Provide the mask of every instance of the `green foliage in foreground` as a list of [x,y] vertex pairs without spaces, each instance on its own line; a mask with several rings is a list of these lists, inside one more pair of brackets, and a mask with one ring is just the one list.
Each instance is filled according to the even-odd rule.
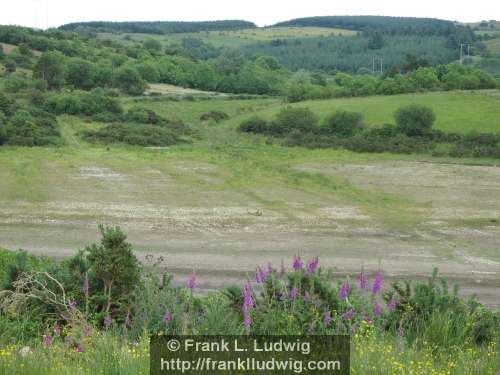
[[[0,369],[1,373],[34,374],[148,373],[148,337],[152,334],[322,334],[351,333],[353,342],[352,355],[352,373],[376,372],[395,374],[462,374],[478,373],[494,375],[500,369],[499,344],[500,316],[473,300],[465,301],[457,296],[458,287],[451,291],[445,281],[438,279],[437,272],[426,282],[384,285],[382,273],[376,274],[372,281],[362,271],[358,278],[339,279],[333,282],[331,271],[320,268],[318,258],[305,263],[297,255],[289,272],[283,264],[279,271],[270,265],[256,270],[256,282],[247,281],[241,289],[235,286],[203,296],[195,295],[196,279],[192,277],[185,288],[173,286],[171,277],[157,272],[144,273],[139,283],[132,277],[138,269],[124,236],[120,229],[102,228],[102,244],[86,248],[90,256],[85,259],[81,255],[60,264],[51,263],[28,268],[7,252],[0,252],[1,271],[12,266],[25,268],[12,279],[14,288],[0,293],[0,325],[3,333],[0,339]],[[93,249],[104,252],[110,263],[99,266],[92,257]],[[122,305],[120,309],[108,308],[107,298],[110,285],[113,290],[112,306]],[[25,283],[33,277],[57,277],[40,283]],[[114,283],[120,280],[129,283],[126,289]],[[59,280],[66,293],[62,294],[61,286],[49,280]],[[26,337],[26,322],[33,327]],[[127,298],[119,298],[122,292],[127,293]],[[31,300],[29,295],[37,295],[37,299]]]

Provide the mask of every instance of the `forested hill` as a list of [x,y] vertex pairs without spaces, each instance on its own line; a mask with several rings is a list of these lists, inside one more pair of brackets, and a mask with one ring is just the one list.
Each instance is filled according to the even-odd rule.
[[455,32],[458,26],[454,22],[444,20],[427,18],[394,17],[382,16],[321,16],[317,17],[299,18],[278,23],[273,26],[287,26],[308,27],[310,26],[339,28],[362,31],[375,30],[388,33],[400,35],[413,35],[417,34],[446,36]]
[[87,30],[99,32],[137,33],[154,34],[181,33],[207,31],[218,31],[255,28],[257,27],[254,23],[242,20],[223,20],[221,21],[206,21],[192,22],[170,21],[140,22],[113,22],[101,21],[87,22],[69,23],[58,28],[67,31],[72,31]]

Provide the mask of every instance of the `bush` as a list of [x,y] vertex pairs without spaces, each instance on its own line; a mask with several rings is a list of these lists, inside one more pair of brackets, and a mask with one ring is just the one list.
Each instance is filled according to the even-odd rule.
[[414,104],[399,108],[394,115],[399,131],[404,134],[411,137],[428,135],[436,119],[435,113],[430,107]]
[[323,127],[322,126],[322,131],[326,134],[331,134],[340,137],[349,137],[363,130],[364,126],[362,113],[343,111],[337,111],[327,118]]
[[226,113],[219,111],[210,111],[210,112],[202,114],[200,117],[201,122],[202,121],[206,121],[213,120],[218,123],[229,118],[229,117]]
[[239,127],[239,130],[243,132],[254,133],[266,133],[268,130],[268,126],[267,122],[263,119],[257,116],[254,116],[242,122]]
[[84,91],[66,92],[59,94],[54,94],[48,97],[43,105],[44,109],[57,115],[63,114],[76,115],[81,115],[94,116],[101,113],[109,113],[117,115],[121,115],[123,111],[121,105],[117,99],[113,97],[106,91],[100,88],[97,88],[89,92]]
[[132,145],[147,146],[169,146],[181,142],[181,140],[174,130],[164,127],[154,125],[121,124],[114,123],[107,125],[96,131],[85,131],[82,133],[82,137],[92,142],[108,144],[115,143],[124,143]]
[[6,128],[7,143],[12,145],[27,146],[42,146],[58,144],[60,141],[60,135],[55,117],[48,113],[40,110],[33,109],[29,110],[22,109],[15,112],[13,116],[10,118]]
[[317,118],[313,112],[308,108],[297,108],[289,106],[282,109],[277,116],[275,121],[271,123],[270,130],[272,134],[287,134],[294,130],[302,132],[310,132],[314,130],[318,122]]
[[164,119],[155,112],[151,110],[145,108],[139,107],[131,107],[128,111],[125,117],[126,121],[147,124],[159,124],[164,122]]
[[116,73],[114,79],[114,85],[127,94],[132,95],[142,95],[147,87],[146,83],[136,69],[129,67],[121,67]]

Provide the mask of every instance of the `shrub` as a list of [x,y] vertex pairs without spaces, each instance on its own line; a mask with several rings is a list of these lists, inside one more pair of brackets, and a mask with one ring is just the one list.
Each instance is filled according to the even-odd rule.
[[29,146],[42,146],[56,144],[60,142],[60,135],[55,117],[48,113],[40,110],[33,109],[29,110],[21,109],[14,113],[14,114],[10,119],[6,128],[7,143],[12,145]]
[[411,137],[428,135],[436,119],[434,111],[430,108],[422,105],[412,104],[398,109],[394,115],[399,131],[404,134]]
[[331,134],[340,137],[349,137],[359,132],[364,128],[363,117],[361,113],[345,111],[337,111],[327,118],[323,127],[322,126],[322,131],[327,134]]
[[43,106],[45,110],[58,115],[60,114],[81,115],[93,116],[102,113],[111,113],[119,116],[123,111],[121,105],[117,99],[111,96],[109,92],[100,88],[97,88],[89,92],[83,91],[76,91],[72,93],[66,92],[59,94],[53,94],[47,98]]
[[127,94],[132,95],[142,95],[144,92],[147,86],[146,82],[144,81],[136,69],[129,67],[122,67],[117,70],[114,79],[114,85]]
[[314,113],[308,108],[297,108],[289,106],[282,109],[277,116],[275,121],[271,123],[270,131],[274,134],[287,134],[294,130],[297,130],[303,132],[309,132],[314,130],[317,125],[318,120]]
[[107,314],[110,313],[111,308],[119,308],[123,303],[126,311],[140,278],[140,268],[139,263],[136,257],[133,253],[132,245],[126,241],[126,236],[119,227],[105,227],[100,224],[99,229],[102,237],[99,245],[95,244],[86,247],[84,253],[88,263],[88,267],[91,271],[94,278],[99,281],[102,288],[101,292],[104,299],[103,303],[99,310]]
[[254,116],[242,122],[239,127],[239,130],[243,132],[254,133],[266,133],[268,130],[268,126],[267,122],[263,119],[257,116]]
[[219,111],[211,111],[206,113],[205,113],[200,116],[200,120],[204,121],[213,120],[218,123],[229,118],[229,117],[226,113]]
[[139,107],[131,107],[128,111],[125,117],[127,121],[140,123],[147,124],[159,124],[164,122],[164,119],[155,112],[151,110],[145,108]]
[[96,131],[86,131],[82,132],[82,137],[92,142],[97,142],[106,144],[117,143],[124,143],[132,145],[149,146],[167,146],[181,142],[180,138],[173,129],[154,125],[140,124],[142,125],[132,124],[119,124],[116,123],[107,125]]

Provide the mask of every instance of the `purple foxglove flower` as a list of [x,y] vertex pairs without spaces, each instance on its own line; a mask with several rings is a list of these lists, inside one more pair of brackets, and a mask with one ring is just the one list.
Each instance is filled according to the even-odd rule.
[[362,270],[359,277],[359,283],[360,289],[364,290],[368,290],[369,288],[368,279],[365,274],[364,271],[365,270]]
[[256,282],[259,283],[263,283],[267,280],[268,274],[264,271],[263,271],[261,267],[257,267],[256,274]]
[[345,319],[348,320],[352,320],[355,316],[355,311],[352,309],[351,309],[347,311],[341,316]]
[[249,329],[251,326],[252,322],[250,314],[250,308],[248,305],[244,304],[242,308],[243,315],[244,319],[244,324],[247,329]]
[[187,280],[187,288],[191,289],[192,291],[196,286],[196,275],[193,273],[191,277]]
[[298,289],[295,287],[293,287],[290,292],[290,297],[293,301],[294,300],[297,298],[298,294]]
[[60,336],[61,334],[61,328],[58,322],[56,322],[54,326],[54,332],[55,336]]
[[340,290],[340,297],[345,300],[346,299],[347,299],[349,295],[350,289],[349,283],[347,277],[346,279]]
[[104,320],[104,324],[106,328],[108,328],[112,325],[113,321],[113,320],[110,316],[106,316]]
[[295,271],[302,270],[304,266],[304,264],[299,255],[294,255],[293,262],[293,268]]
[[375,277],[375,279],[372,288],[372,292],[374,295],[378,293],[381,289],[383,282],[384,279],[382,273],[380,272],[378,272]]
[[309,262],[307,268],[309,273],[313,273],[317,270],[319,263],[319,259],[320,258],[316,257],[311,261]]
[[249,282],[247,282],[244,287],[243,292],[243,296],[244,300],[243,304],[254,308],[255,304],[253,297],[253,293],[252,288]]
[[374,307],[374,313],[376,317],[380,317],[382,314],[383,310],[381,305],[376,301],[375,300]]
[[49,334],[45,334],[47,335],[43,335],[43,346],[46,348],[48,348],[52,346],[53,344],[53,337]]
[[387,305],[389,310],[391,311],[395,311],[397,307],[398,303],[398,300],[394,297],[392,297],[390,301],[389,301]]
[[168,310],[164,315],[163,317],[163,321],[166,323],[170,322],[171,320],[172,322],[172,315]]

